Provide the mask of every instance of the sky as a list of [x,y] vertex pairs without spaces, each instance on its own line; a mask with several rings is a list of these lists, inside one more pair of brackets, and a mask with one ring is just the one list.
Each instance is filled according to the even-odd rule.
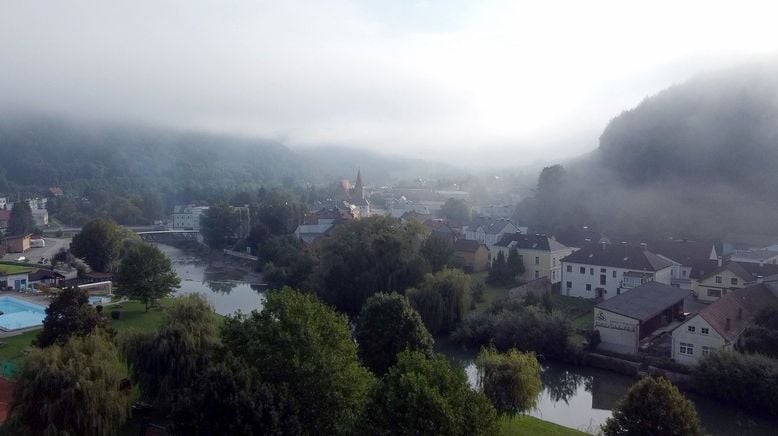
[[766,1],[491,1],[435,0],[295,1],[145,1],[72,1],[0,0],[0,109],[39,111],[78,119],[127,122],[276,139],[294,147],[328,145],[349,146],[462,165],[496,167],[562,160],[591,150],[609,120],[648,96],[700,73],[778,53],[777,7]]

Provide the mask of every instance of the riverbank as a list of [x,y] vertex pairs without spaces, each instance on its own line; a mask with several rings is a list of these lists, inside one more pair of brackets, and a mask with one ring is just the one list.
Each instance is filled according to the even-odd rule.
[[517,417],[506,417],[500,418],[500,434],[504,436],[526,435],[541,436],[578,436],[587,435],[587,433],[559,425],[530,416],[521,415]]

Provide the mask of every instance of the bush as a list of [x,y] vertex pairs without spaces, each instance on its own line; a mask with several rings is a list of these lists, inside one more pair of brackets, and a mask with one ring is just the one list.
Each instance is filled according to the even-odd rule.
[[595,351],[601,342],[601,339],[599,330],[594,329],[587,332],[586,335],[587,347],[588,351]]
[[111,318],[115,320],[118,320],[122,318],[122,311],[118,310],[115,310],[111,311]]
[[568,321],[557,314],[548,314],[534,306],[526,307],[512,303],[500,310],[494,310],[481,314],[473,314],[464,319],[453,335],[455,341],[467,346],[476,347],[485,346],[492,342],[499,351],[505,351],[514,348],[524,351],[533,351],[542,356],[560,358],[564,358],[569,348],[569,340],[572,333],[572,329]]
[[778,361],[759,355],[746,355],[731,351],[723,351],[710,354],[702,359],[692,373],[694,387],[702,393],[723,401],[727,401],[747,408],[758,409],[774,415],[778,415],[778,382]]

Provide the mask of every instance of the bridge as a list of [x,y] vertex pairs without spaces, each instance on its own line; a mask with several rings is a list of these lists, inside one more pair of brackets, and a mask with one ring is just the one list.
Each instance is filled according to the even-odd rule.
[[161,230],[135,231],[143,241],[150,242],[159,242],[182,241],[196,241],[199,235],[199,231],[193,230],[182,230],[179,229],[175,230]]

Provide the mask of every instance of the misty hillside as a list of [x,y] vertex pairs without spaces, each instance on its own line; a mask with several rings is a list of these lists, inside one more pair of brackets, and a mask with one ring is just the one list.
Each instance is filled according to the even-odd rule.
[[406,176],[410,170],[422,170],[426,173],[431,172],[430,164],[421,161],[383,156],[373,152],[332,147],[292,150],[278,142],[221,135],[182,132],[155,128],[82,124],[40,116],[18,116],[0,118],[0,169],[5,170],[5,177],[15,188],[23,190],[45,189],[50,186],[62,186],[68,192],[82,193],[97,189],[133,192],[152,190],[166,193],[188,191],[207,199],[212,194],[286,183],[301,185],[308,183],[325,184],[342,177],[354,178],[358,167],[362,167],[364,177],[369,184],[387,183]]
[[614,118],[601,135],[599,149],[564,168],[548,168],[541,177],[536,196],[524,202],[518,216],[527,220],[538,229],[559,234],[572,228],[589,225],[611,237],[630,239],[673,236],[700,238],[721,237],[731,231],[778,234],[778,78],[778,65],[761,64],[700,76],[661,92]]

